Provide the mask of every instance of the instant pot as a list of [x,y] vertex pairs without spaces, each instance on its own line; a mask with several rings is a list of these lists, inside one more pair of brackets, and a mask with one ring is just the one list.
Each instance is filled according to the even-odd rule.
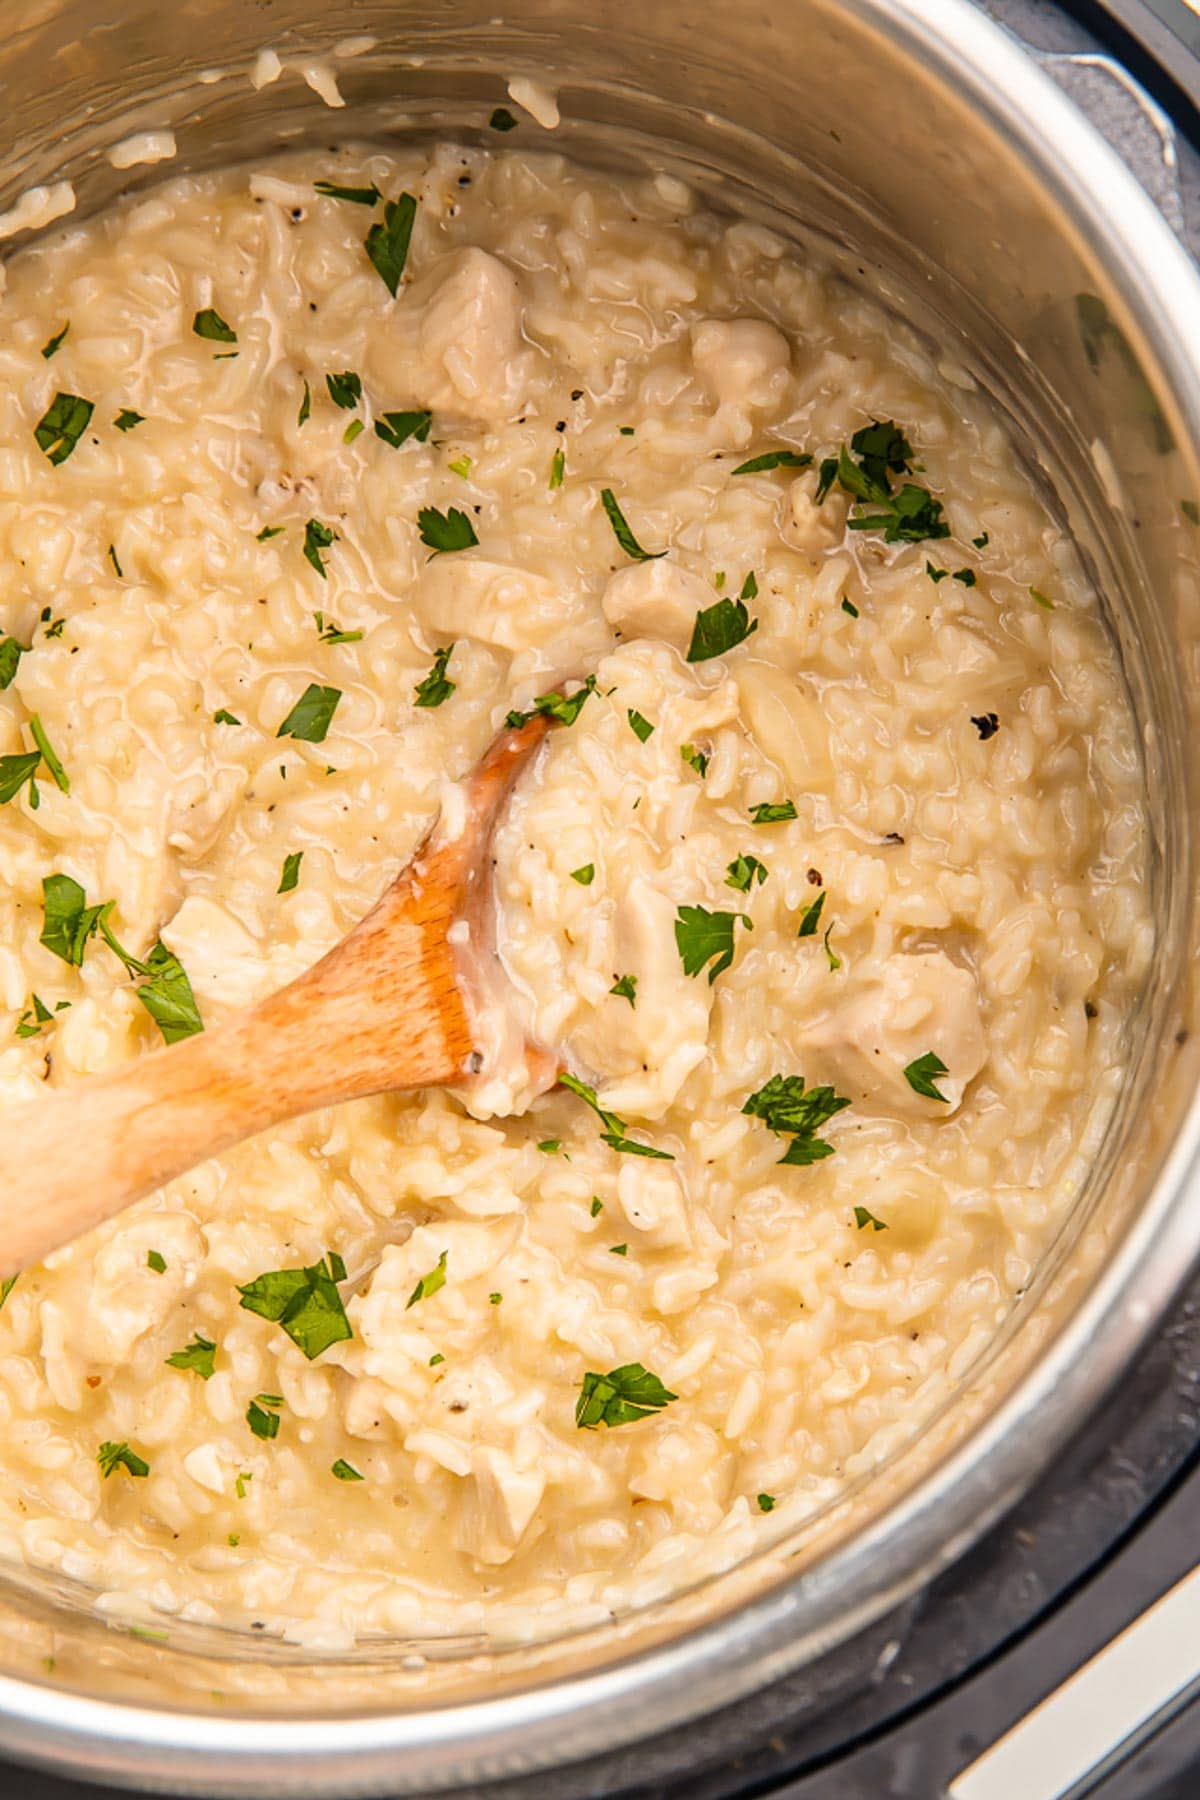
[[[695,1589],[568,1639],[501,1646],[479,1641],[370,1642],[335,1658],[267,1638],[166,1620],[131,1625],[64,1579],[0,1568],[0,1793],[39,1793],[23,1763],[70,1780],[202,1795],[494,1794],[512,1800],[814,1792],[867,1755],[844,1794],[941,1794],[1023,1704],[1015,1677],[989,1712],[971,1670],[1043,1667],[1043,1689],[1124,1618],[1067,1597],[1142,1522],[1114,1569],[1160,1526],[1163,1547],[1124,1617],[1191,1559],[1200,1328],[1188,1279],[1200,1253],[1200,1061],[1194,977],[1200,943],[1196,834],[1200,788],[1200,273],[1200,161],[1188,140],[1196,125],[1200,17],[1177,0],[1121,0],[1107,9],[1012,0],[643,1],[635,10],[610,0],[467,0],[337,0],[318,15],[295,0],[117,0],[11,0],[0,62],[4,96],[0,209],[32,187],[72,182],[79,216],[164,173],[113,167],[103,151],[137,131],[173,131],[179,169],[211,167],[289,145],[416,133],[481,140],[511,76],[529,76],[556,92],[563,123],[539,141],[605,167],[669,169],[717,208],[772,220],[871,286],[988,386],[1091,564],[1119,646],[1140,731],[1149,800],[1157,955],[1131,1038],[1130,1071],[1088,1184],[1038,1277],[948,1407],[805,1531]],[[345,108],[331,112],[304,75],[318,61],[334,69]],[[283,59],[280,80],[251,83],[264,47]],[[1037,1786],[1003,1777],[1010,1800],[1041,1800]],[[977,1774],[962,1800],[993,1800]]]

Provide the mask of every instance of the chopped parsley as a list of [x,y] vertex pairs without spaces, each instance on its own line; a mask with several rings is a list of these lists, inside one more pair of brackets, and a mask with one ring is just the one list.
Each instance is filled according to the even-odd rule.
[[43,608],[40,617],[40,622],[44,625],[46,640],[62,638],[65,625],[65,618],[52,618],[52,609],[48,606]]
[[88,907],[84,888],[68,875],[54,874],[43,879],[43,900],[44,920],[40,943],[71,966],[80,967],[83,962],[87,944],[96,931],[105,908],[103,903]]
[[311,518],[306,522],[303,555],[323,580],[327,578],[326,564],[321,553],[333,543],[336,535],[332,528],[315,518]]
[[184,1371],[197,1373],[205,1382],[214,1375],[216,1348],[215,1343],[197,1332],[185,1347],[173,1353],[165,1359],[166,1365]]
[[148,1251],[146,1260],[148,1268],[159,1274],[165,1273],[167,1268],[166,1260],[158,1250],[152,1249]]
[[236,727],[240,727],[242,722],[231,712],[227,709],[221,708],[214,713],[213,718],[214,723]]
[[872,509],[848,520],[849,530],[882,530],[886,542],[915,542],[949,537],[951,528],[942,516],[942,505],[928,490],[908,481],[893,492],[893,477],[912,473],[913,449],[894,421],[874,421],[853,434],[849,447],[843,445],[837,456],[825,459],[821,464],[817,495],[818,502],[823,500],[836,480],[857,506]]
[[552,457],[548,485],[551,490],[559,488],[563,485],[565,470],[565,452],[560,448],[555,451]]
[[977,716],[972,715],[970,721],[975,727],[981,740],[986,741],[993,737],[999,730],[999,719],[996,712],[992,711],[983,715]]
[[448,1251],[443,1249],[435,1266],[418,1280],[406,1303],[405,1310],[409,1310],[419,1302],[431,1296],[445,1286]]
[[743,598],[734,599],[728,596],[697,612],[686,660],[691,664],[719,657],[744,641],[758,628],[758,619],[751,619]]
[[0,756],[0,804],[6,804],[15,798],[27,781],[30,788],[30,805],[35,808],[41,803],[34,777],[42,760],[40,750]]
[[16,675],[21,657],[26,647],[21,645],[15,638],[8,636],[0,640],[0,689],[5,689],[10,686]]
[[354,442],[365,429],[364,421],[360,418],[354,418],[347,426],[343,434],[343,442],[348,445]]
[[752,855],[741,854],[727,866],[725,884],[737,891],[746,893],[750,891],[756,882],[761,885],[768,879],[768,870],[758,858]]
[[70,793],[70,782],[61,762],[52,747],[39,716],[35,713],[31,715],[29,723],[30,730],[41,757],[57,787],[64,793]]
[[805,910],[800,919],[797,936],[802,938],[817,935],[821,915],[826,899],[826,892],[822,889],[812,903]]
[[947,1067],[937,1054],[930,1051],[925,1053],[905,1067],[903,1073],[911,1088],[919,1095],[948,1104],[947,1097],[936,1088],[935,1079],[949,1073]]
[[326,180],[317,180],[314,184],[315,193],[322,196],[371,207],[382,197],[379,188],[373,184],[366,187],[355,187],[341,186]]
[[436,650],[431,671],[414,687],[414,702],[417,707],[429,709],[438,707],[453,695],[456,689],[456,683],[448,679],[446,673],[450,657],[455,647],[453,642]]
[[627,718],[630,728],[642,743],[646,742],[655,729],[654,725],[635,709],[631,708],[627,710]]
[[126,1442],[105,1441],[99,1445],[96,1459],[104,1478],[108,1479],[118,1467],[124,1467],[133,1478],[145,1478],[149,1473],[149,1464],[134,1452]]
[[361,629],[349,631],[342,630],[335,621],[326,619],[322,611],[315,611],[313,615],[320,641],[333,645],[345,644],[362,640],[364,634]]
[[750,815],[752,824],[761,825],[795,820],[797,816],[795,805],[789,798],[776,803],[761,803],[752,807]]
[[300,870],[304,855],[303,851],[286,853],[277,893],[284,894],[295,890],[298,886]]
[[628,1252],[628,1247],[627,1242],[609,1247],[609,1253],[615,1255],[626,1257]]
[[721,911],[711,911],[699,905],[678,906],[675,927],[675,938],[685,973],[694,977],[708,966],[708,978],[710,986],[733,962],[735,929],[739,920],[747,930],[753,929],[752,922],[746,915]]
[[977,585],[977,577],[974,571],[968,567],[964,567],[952,572],[954,579],[970,589]]
[[478,544],[478,539],[469,517],[460,509],[451,506],[445,514],[429,505],[418,512],[418,524],[421,541],[436,555],[466,549]]
[[888,1229],[886,1222],[880,1220],[864,1206],[854,1206],[854,1218],[856,1226],[860,1231],[871,1227],[877,1232]]
[[600,1425],[612,1428],[652,1416],[678,1397],[640,1363],[634,1362],[614,1369],[605,1374],[589,1371],[584,1374],[575,1413],[575,1425],[581,1429],[593,1429]]
[[489,122],[490,129],[500,132],[507,132],[517,128],[518,122],[509,109],[501,106],[493,110]]
[[77,395],[58,392],[42,417],[34,427],[35,440],[52,465],[60,465],[72,454],[88,426],[94,410],[94,403]]
[[632,1154],[658,1160],[675,1160],[670,1153],[639,1143],[629,1138],[625,1121],[599,1104],[595,1088],[564,1071],[559,1077],[559,1085],[576,1094],[596,1113],[602,1124],[601,1141],[618,1153]]
[[841,609],[846,613],[853,618],[858,618],[860,614],[859,608],[852,603],[848,597],[843,596],[841,603]]
[[841,960],[832,949],[830,939],[834,926],[832,922],[826,929],[823,938],[823,944],[828,966],[830,972],[837,972],[841,967]]
[[43,359],[50,360],[57,352],[66,338],[70,329],[70,321],[68,320],[59,331],[42,346],[40,353]]
[[362,396],[362,379],[355,371],[348,370],[338,373],[327,373],[325,379],[330,398],[339,409],[352,410],[360,403]]
[[297,426],[302,427],[308,420],[311,415],[311,388],[306,378],[303,382],[302,397],[297,415]]
[[594,1218],[598,1216],[603,1209],[603,1203],[599,1197],[594,1195],[590,1203],[590,1216]]
[[345,1482],[355,1482],[364,1480],[364,1476],[345,1459],[339,1458],[331,1465],[331,1472],[335,1479]]
[[310,1362],[335,1343],[353,1337],[337,1285],[346,1279],[346,1268],[341,1256],[330,1251],[325,1258],[310,1266],[266,1272],[239,1289],[241,1308],[279,1324]]
[[424,410],[384,413],[374,424],[375,434],[391,447],[398,448],[410,438],[422,443],[428,439],[432,424],[432,412]]
[[563,1140],[556,1138],[549,1138],[538,1142],[537,1148],[540,1153],[548,1155],[555,1155],[562,1149]]
[[756,1497],[756,1502],[761,1513],[768,1513],[773,1510],[776,1504],[776,1498],[767,1492],[761,1492]]
[[1044,593],[1035,587],[1030,586],[1029,591],[1031,597],[1039,607],[1045,610],[1054,610],[1054,603]]
[[735,476],[754,473],[775,471],[780,468],[801,469],[810,465],[813,460],[811,454],[801,453],[787,449],[780,449],[761,454],[741,464],[731,472]]
[[606,488],[601,491],[602,504],[620,548],[634,560],[656,560],[667,552],[650,553],[642,548],[630,527],[611,489]]
[[692,768],[703,779],[706,774],[710,759],[708,755],[698,750],[693,744],[683,744],[680,749],[681,759]]
[[4,1307],[18,1279],[18,1275],[14,1274],[0,1282],[0,1311]]
[[290,737],[303,741],[319,743],[324,741],[333,718],[342,697],[342,691],[336,688],[317,684],[310,684],[289,712],[277,731],[277,738]]
[[549,717],[568,727],[575,723],[586,701],[596,688],[596,678],[593,673],[570,697],[552,693],[536,697],[531,709],[525,712],[509,711],[504,724],[511,729],[518,729],[535,716]]
[[499,1291],[494,1291],[489,1294],[489,1304],[494,1306],[501,1304],[503,1296]]
[[472,467],[472,460],[468,455],[464,455],[450,462],[448,466],[450,471],[458,475],[465,480],[469,478]]
[[235,345],[238,340],[236,332],[213,307],[196,311],[193,321],[193,333],[202,339]]
[[256,535],[256,542],[265,542],[277,536],[282,535],[286,528],[280,525],[274,526],[264,526]]
[[948,577],[949,571],[945,568],[934,565],[928,558],[925,565],[925,571],[930,580],[936,585]]
[[771,1078],[763,1088],[749,1096],[742,1109],[743,1114],[761,1119],[773,1133],[790,1137],[791,1141],[780,1163],[792,1166],[805,1166],[833,1155],[835,1147],[817,1135],[837,1113],[850,1105],[850,1099],[838,1095],[830,1085],[807,1089],[803,1076],[776,1076]]
[[253,1473],[244,1470],[237,1477],[235,1483],[236,1496],[240,1500],[246,1498],[247,1487],[253,1478]]
[[136,997],[158,1026],[165,1043],[169,1045],[202,1031],[203,1024],[188,977],[176,956],[159,939],[144,961],[125,951],[108,926],[107,919],[113,903],[108,902],[98,910],[97,926],[106,943],[123,964],[130,975],[141,980],[141,985],[134,989]]
[[35,992],[31,997],[31,1005],[22,1014],[15,1028],[15,1035],[20,1039],[26,1039],[40,1035],[43,1026],[51,1021],[53,1015]]
[[144,416],[132,409],[122,409],[113,421],[115,428],[123,433],[131,430],[144,421]]
[[989,534],[986,530],[979,535],[975,537],[971,540],[974,547],[978,549],[982,549],[988,546],[990,540]]
[[609,991],[610,995],[626,999],[632,1007],[636,1007],[636,999],[637,977],[631,974],[627,974],[616,979]]
[[405,192],[395,201],[385,201],[384,220],[371,226],[365,241],[366,253],[383,280],[390,294],[395,297],[406,262],[418,203],[412,194]]
[[277,1409],[283,1405],[281,1396],[260,1394],[251,1401],[247,1409],[246,1420],[252,1433],[258,1438],[265,1441],[275,1440],[281,1424]]
[[590,886],[594,880],[595,872],[595,864],[588,863],[570,872],[570,878],[582,886]]

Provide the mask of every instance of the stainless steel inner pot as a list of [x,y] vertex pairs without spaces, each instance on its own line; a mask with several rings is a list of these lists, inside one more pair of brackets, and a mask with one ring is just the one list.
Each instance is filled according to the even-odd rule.
[[[6,1],[0,63],[5,109],[0,205],[34,184],[71,179],[83,214],[164,174],[246,158],[286,144],[443,133],[479,141],[511,75],[534,75],[559,91],[563,126],[520,136],[600,164],[679,171],[715,206],[762,217],[838,259],[986,381],[1093,565],[1107,603],[1141,728],[1151,817],[1158,956],[1139,1017],[1131,1022],[1132,1070],[1092,1181],[1040,1276],[951,1406],[853,1495],[802,1534],[694,1591],[558,1644],[376,1643],[338,1659],[233,1632],[159,1621],[164,1637],[105,1621],[81,1589],[28,1571],[0,1570],[0,1749],[95,1779],[207,1794],[425,1792],[576,1759],[698,1716],[816,1657],[958,1556],[1037,1473],[1128,1362],[1200,1250],[1194,966],[1200,945],[1194,846],[1200,682],[1200,536],[1179,505],[1200,498],[1200,280],[1170,232],[1116,156],[1030,60],[966,0],[792,0],[790,5],[689,6],[685,0],[515,0],[502,19],[482,0],[345,0],[314,20],[299,0],[121,0],[115,13],[84,0]],[[174,129],[179,158],[165,169],[115,172],[101,152],[136,129]],[[337,67],[346,110],[327,111],[295,66],[320,55]],[[288,64],[282,79],[256,93],[247,75],[265,44]]]

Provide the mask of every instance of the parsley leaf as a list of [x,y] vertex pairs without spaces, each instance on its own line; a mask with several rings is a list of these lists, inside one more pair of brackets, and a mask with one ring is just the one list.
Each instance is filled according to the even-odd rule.
[[123,432],[128,432],[144,421],[145,416],[131,409],[122,409],[113,421],[115,428]]
[[313,1360],[335,1343],[353,1336],[336,1284],[346,1278],[345,1264],[332,1252],[312,1266],[266,1272],[239,1289],[242,1308],[280,1325],[309,1361]]
[[448,663],[455,646],[453,642],[436,650],[431,670],[414,689],[414,702],[417,707],[430,709],[438,707],[454,694],[457,683],[446,678]]
[[823,888],[801,917],[796,935],[801,938],[817,935],[822,911],[826,900],[826,892]]
[[871,1227],[877,1232],[888,1229],[887,1224],[879,1219],[864,1206],[854,1206],[854,1218],[857,1228],[861,1230]]
[[560,448],[554,452],[551,461],[551,467],[548,487],[552,490],[562,487],[565,474],[565,452]]
[[331,1466],[331,1472],[335,1479],[345,1482],[355,1482],[364,1480],[363,1475],[346,1460],[339,1457]]
[[606,1374],[590,1371],[584,1374],[575,1413],[575,1425],[581,1429],[593,1429],[602,1424],[610,1428],[637,1421],[657,1413],[678,1396],[667,1389],[658,1377],[636,1362],[613,1369]]
[[307,421],[311,415],[311,390],[307,378],[303,382],[303,392],[297,415],[297,426],[302,427]]
[[54,874],[43,879],[44,923],[39,942],[71,966],[82,966],[87,944],[98,928],[104,904],[87,907],[85,890],[72,878],[64,874]]
[[797,816],[795,805],[789,798],[777,803],[760,803],[751,808],[751,822],[756,825],[761,825],[794,820]]
[[26,649],[14,637],[4,637],[0,642],[0,689],[5,689],[10,686],[17,673],[20,658]]
[[681,759],[691,767],[703,779],[706,774],[710,759],[709,756],[690,744],[683,744],[681,748]]
[[638,1155],[657,1160],[675,1160],[672,1154],[628,1139],[625,1121],[599,1104],[595,1088],[564,1071],[559,1077],[559,1085],[576,1094],[596,1113],[602,1124],[601,1140],[616,1152]]
[[594,880],[595,872],[595,867],[593,863],[588,863],[570,872],[570,878],[582,886],[590,886]]
[[295,890],[298,885],[300,869],[303,859],[304,851],[286,853],[277,893],[282,894]]
[[29,727],[41,757],[57,787],[64,793],[70,793],[70,783],[62,764],[49,742],[45,729],[37,713],[30,716]]
[[926,489],[908,482],[893,494],[892,477],[912,473],[912,446],[894,421],[874,421],[853,434],[849,447],[843,445],[837,457],[822,461],[817,496],[818,502],[824,498],[835,479],[857,505],[873,507],[879,510],[851,518],[847,523],[850,530],[882,530],[887,542],[948,538],[951,529],[942,517],[942,505]]
[[627,712],[627,719],[631,729],[642,743],[646,742],[655,729],[654,725],[635,709],[629,708]]
[[232,344],[238,341],[237,334],[213,307],[196,311],[193,321],[193,333],[206,340]]
[[66,338],[70,329],[69,319],[63,326],[58,333],[51,337],[41,349],[41,355],[43,359],[50,360],[56,353]]
[[791,1136],[792,1140],[780,1163],[803,1166],[832,1155],[835,1148],[817,1135],[836,1114],[851,1104],[849,1099],[838,1095],[831,1086],[807,1089],[803,1076],[777,1076],[771,1078],[763,1088],[749,1096],[742,1109],[744,1115],[759,1118],[776,1134]]
[[432,423],[432,413],[428,411],[398,411],[384,414],[375,421],[374,428],[376,435],[393,448],[398,448],[410,437],[421,443],[428,439]]
[[462,510],[451,506],[445,514],[430,505],[417,513],[420,539],[435,555],[464,549],[477,545],[479,541],[469,518]]
[[15,1035],[22,1040],[39,1035],[44,1024],[52,1021],[52,1014],[35,992],[31,997],[32,1004],[21,1016],[15,1029]]
[[609,1253],[615,1255],[626,1257],[628,1253],[628,1243],[624,1243],[615,1245],[609,1247]]
[[333,620],[326,620],[322,611],[315,611],[313,616],[316,624],[320,641],[333,645],[362,641],[364,634],[362,630],[343,631]]
[[14,1275],[4,1279],[0,1284],[0,1310],[2,1310],[7,1301],[10,1294],[18,1279],[18,1275]]
[[507,132],[517,128],[518,122],[509,109],[502,107],[498,107],[492,112],[489,122],[490,129],[500,132]]
[[144,962],[139,962],[120,950],[101,916],[100,929],[110,946],[115,949],[131,972],[145,977],[135,989],[135,996],[158,1026],[164,1043],[169,1045],[203,1031],[203,1024],[189,979],[179,960],[161,941],[157,942]]
[[360,403],[362,396],[362,378],[354,371],[348,370],[340,373],[326,374],[326,384],[330,397],[336,406],[345,410],[352,410]]
[[36,805],[37,790],[34,778],[42,758],[40,750],[0,756],[0,804],[6,804],[16,797],[27,781],[30,785],[30,805]]
[[852,603],[848,597],[843,596],[841,603],[841,609],[846,613],[853,618],[858,618],[860,614],[859,608]]
[[159,1274],[165,1273],[167,1268],[166,1260],[158,1250],[152,1249],[147,1252],[147,1266],[153,1271]]
[[643,549],[634,535],[611,489],[606,488],[601,491],[601,501],[620,548],[634,560],[656,560],[667,552],[649,553]]
[[418,1280],[406,1303],[405,1310],[409,1310],[420,1301],[433,1295],[445,1285],[448,1252],[443,1249],[435,1266]]
[[1044,610],[1054,610],[1054,603],[1043,592],[1036,588],[1031,586],[1029,590],[1030,595],[1037,605]]
[[222,708],[215,711],[212,722],[236,727],[240,727],[241,721],[227,709]]
[[740,892],[750,892],[756,881],[760,886],[768,879],[768,870],[758,858],[752,855],[741,854],[728,865],[725,884]]
[[42,417],[34,427],[35,440],[52,465],[58,466],[72,454],[91,420],[95,404],[79,396],[58,392]]
[[333,687],[309,684],[304,693],[291,709],[277,731],[277,738],[289,736],[302,741],[317,743],[324,741],[333,718],[342,697],[342,691]]
[[593,673],[570,697],[552,693],[536,697],[532,707],[528,712],[512,711],[506,716],[506,726],[517,730],[535,716],[549,717],[568,727],[575,723],[588,697],[595,691],[596,678]]
[[337,199],[370,207],[375,205],[382,196],[380,190],[373,183],[366,187],[352,187],[340,186],[324,179],[313,182],[315,191],[319,196]]
[[126,1442],[105,1441],[99,1445],[96,1459],[104,1478],[109,1478],[117,1468],[123,1466],[133,1478],[145,1478],[149,1473],[149,1464],[132,1450]]
[[756,1502],[761,1513],[768,1513],[774,1509],[777,1500],[770,1493],[762,1492],[756,1495]]
[[286,528],[280,525],[274,526],[265,526],[256,533],[256,542],[265,542],[277,536],[282,535]]
[[465,480],[469,478],[472,466],[472,459],[465,454],[448,464],[450,471],[458,475]]
[[332,528],[315,518],[311,518],[306,522],[303,555],[324,581],[327,577],[326,565],[321,553],[332,544],[336,535]]
[[265,1441],[274,1440],[278,1435],[280,1423],[277,1407],[282,1404],[281,1398],[273,1395],[260,1394],[251,1401],[247,1409],[246,1420],[253,1434],[258,1438]]
[[556,1138],[549,1138],[538,1142],[537,1149],[542,1153],[548,1155],[557,1154],[562,1148],[563,1140]]
[[626,974],[615,981],[609,992],[613,996],[625,998],[632,1007],[636,1007],[636,998],[637,976]]
[[919,1095],[948,1104],[947,1097],[939,1091],[935,1084],[935,1079],[949,1073],[948,1068],[936,1053],[930,1052],[925,1053],[905,1067],[903,1073],[911,1088]]
[[752,473],[775,471],[780,468],[799,469],[809,466],[813,460],[812,455],[784,449],[764,453],[741,464],[731,472],[735,476]]
[[414,196],[406,192],[396,201],[385,201],[383,222],[374,224],[369,230],[365,242],[367,255],[383,280],[390,294],[395,297],[406,262],[418,204]]
[[184,1371],[196,1372],[205,1382],[211,1378],[215,1369],[216,1344],[197,1332],[185,1347],[173,1353],[165,1359],[166,1365]]
[[740,920],[747,930],[753,929],[752,922],[746,915],[719,911],[711,911],[699,905],[678,906],[675,927],[675,938],[685,973],[690,976],[696,976],[709,964],[708,977],[710,985],[733,961],[736,923]]
[[686,659],[690,663],[709,660],[725,653],[744,641],[758,628],[758,619],[751,619],[743,600],[724,597],[708,608],[702,609],[697,613]]

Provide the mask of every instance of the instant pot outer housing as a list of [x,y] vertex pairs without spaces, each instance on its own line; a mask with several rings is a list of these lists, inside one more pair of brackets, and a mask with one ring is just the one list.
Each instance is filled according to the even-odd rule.
[[[1200,502],[1200,279],[1169,229],[1117,156],[1020,48],[965,0],[798,0],[698,6],[685,0],[516,0],[498,17],[494,0],[331,4],[318,19],[296,0],[116,0],[3,0],[1,206],[36,184],[74,183],[78,218],[160,177],[295,147],[424,134],[558,150],[610,168],[671,170],[715,207],[771,221],[873,288],[988,387],[1092,564],[1122,655],[1146,767],[1158,950],[1131,1037],[1130,1074],[1114,1106],[1097,1096],[1098,1159],[1046,1264],[955,1398],[838,1505],[743,1565],[567,1640],[477,1641],[372,1642],[335,1656],[246,1632],[122,1615],[118,1604],[36,1571],[0,1566],[0,1750],[96,1780],[202,1794],[356,1795],[447,1790],[581,1759],[711,1712],[817,1658],[957,1558],[1041,1470],[1132,1359],[1200,1251],[1195,967],[1200,941],[1194,843],[1200,784],[1200,531],[1180,503]],[[556,91],[563,123],[498,140],[486,123],[518,74]],[[117,172],[103,151],[136,131],[174,130],[175,162]],[[301,72],[320,59],[336,71],[345,110],[329,110]],[[248,78],[264,46],[284,59],[283,77],[258,91]]]

